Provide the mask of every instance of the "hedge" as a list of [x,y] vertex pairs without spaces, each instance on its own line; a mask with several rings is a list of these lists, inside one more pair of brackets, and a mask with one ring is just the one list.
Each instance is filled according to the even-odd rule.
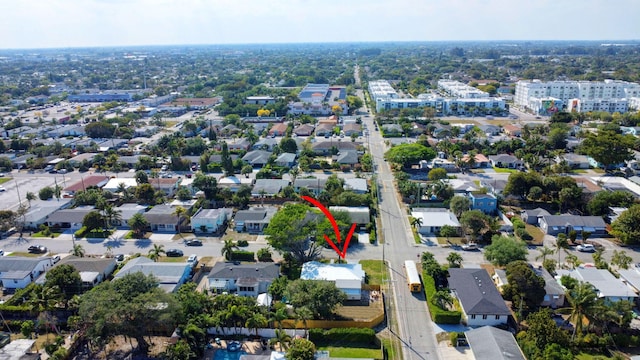
[[82,226],[79,230],[77,230],[74,234],[76,238],[83,238],[87,232],[88,230],[86,226]]
[[232,251],[232,255],[231,259],[235,261],[248,261],[255,262],[255,253],[250,251]]
[[429,275],[424,271],[422,275],[423,279],[424,288],[428,306],[431,318],[435,323],[442,324],[459,324],[461,319],[461,311],[450,311],[442,309],[431,301],[437,291],[434,278]]
[[315,343],[330,343],[335,344],[344,343],[377,344],[377,340],[374,330],[369,328],[334,328],[327,330],[314,328],[309,330],[309,340]]

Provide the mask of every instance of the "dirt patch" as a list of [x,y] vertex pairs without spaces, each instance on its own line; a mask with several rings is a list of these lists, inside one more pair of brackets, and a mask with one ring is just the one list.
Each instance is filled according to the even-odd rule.
[[136,351],[137,345],[137,340],[126,338],[123,336],[116,336],[105,348],[97,350],[91,349],[85,344],[78,348],[78,354],[73,357],[72,360],[117,359],[128,359],[130,355],[132,359],[153,359],[158,358],[161,353],[164,352],[170,341],[170,337],[145,337],[150,346],[148,354],[141,354]]

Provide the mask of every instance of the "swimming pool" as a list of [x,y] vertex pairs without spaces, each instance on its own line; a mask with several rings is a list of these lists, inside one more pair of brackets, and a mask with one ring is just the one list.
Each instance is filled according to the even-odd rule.
[[239,359],[241,355],[248,354],[244,351],[240,351],[232,352],[222,349],[220,349],[215,351],[213,358],[213,360],[237,360]]

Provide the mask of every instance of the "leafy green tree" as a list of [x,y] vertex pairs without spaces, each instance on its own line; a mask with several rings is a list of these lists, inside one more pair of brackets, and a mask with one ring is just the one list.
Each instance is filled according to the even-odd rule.
[[492,243],[484,249],[485,258],[493,264],[497,266],[505,266],[514,261],[521,260],[525,261],[528,251],[525,243],[513,237],[493,235],[492,239]]
[[152,185],[148,183],[144,183],[137,186],[135,191],[135,195],[138,200],[139,201],[146,204],[155,204],[155,191]]
[[320,220],[320,216],[306,216],[310,213],[310,207],[304,204],[285,204],[272,218],[264,232],[268,237],[268,241],[271,247],[282,253],[290,253],[300,263],[314,260],[319,256],[321,249],[315,241],[310,241],[310,237],[316,235],[315,231]]
[[54,195],[55,194],[55,190],[51,187],[47,186],[39,190],[39,196],[40,200],[47,200],[51,199]]
[[292,340],[290,347],[286,351],[285,355],[285,359],[290,360],[311,360],[315,359],[315,353],[316,351],[314,343],[304,338],[297,338]]
[[385,158],[389,161],[407,167],[413,164],[417,164],[421,160],[429,161],[436,157],[436,152],[431,148],[415,143],[403,144],[394,146],[385,153]]
[[169,345],[165,351],[163,355],[163,359],[170,360],[194,360],[199,359],[197,355],[191,348],[188,343],[184,339],[180,339],[174,344]]
[[33,321],[31,320],[26,320],[24,321],[23,321],[20,329],[20,333],[27,339],[31,339],[32,336],[35,330],[35,325]]
[[96,229],[100,229],[104,223],[104,219],[100,212],[96,211],[91,211],[85,215],[83,219],[83,226],[86,227],[87,231],[90,232]]
[[579,148],[583,153],[590,156],[595,160],[604,166],[606,170],[611,169],[613,165],[622,163],[629,160],[633,159],[633,153],[631,149],[634,147],[635,139],[632,135],[623,135],[611,130],[605,130],[601,129],[597,133],[589,132],[581,144]]
[[62,264],[52,268],[46,273],[44,286],[49,287],[57,287],[61,292],[64,298],[68,301],[75,295],[79,295],[81,293],[82,285],[82,280],[78,271],[73,266],[66,264]]
[[495,219],[485,214],[480,210],[470,210],[462,213],[462,215],[460,218],[460,224],[465,228],[469,230],[473,239],[477,239],[481,235],[494,230],[496,225],[495,223]]
[[434,295],[433,299],[431,300],[434,304],[442,309],[448,309],[448,307],[452,306],[454,301],[454,300],[449,291],[445,290],[438,290]]
[[471,202],[470,199],[464,196],[455,196],[451,198],[449,207],[452,212],[457,216],[455,217],[460,217],[464,212],[469,210],[471,206]]
[[138,184],[149,183],[149,179],[147,174],[146,172],[142,170],[138,170],[135,174],[136,183]]
[[590,215],[599,216],[603,216],[608,215],[610,211],[609,207],[628,207],[634,204],[635,200],[633,195],[629,192],[616,190],[617,191],[603,191],[597,192],[587,204],[587,210]]
[[222,161],[222,167],[225,173],[225,176],[230,176],[234,174],[234,169],[232,160],[229,153],[228,146],[226,142],[223,142],[222,147],[222,158],[221,163]]
[[503,296],[514,304],[514,307],[518,307],[523,303],[526,309],[536,309],[544,299],[545,293],[545,282],[543,278],[537,275],[525,261],[520,260],[511,262],[506,266],[506,270],[508,283],[502,289]]
[[463,258],[459,253],[455,252],[450,252],[446,259],[447,260],[449,264],[449,268],[460,268],[463,261]]
[[622,250],[621,251],[615,250],[614,251],[611,260],[611,264],[616,266],[620,269],[628,269],[632,262],[633,262],[633,258],[629,257],[626,252]]
[[530,359],[539,358],[540,353],[546,349],[549,345],[558,345],[562,347],[568,347],[570,340],[566,332],[557,326],[552,317],[551,310],[545,308],[529,314],[526,319],[527,327],[526,331],[523,331],[517,335],[517,339],[520,344],[525,355]]
[[458,235],[459,234],[458,229],[452,226],[448,225],[443,225],[440,230],[440,236],[442,236],[446,237],[448,242],[450,237],[453,237]]
[[73,256],[82,257],[84,257],[85,253],[85,251],[81,244],[74,244],[73,247],[74,248],[70,251]]
[[270,340],[269,342],[271,346],[279,345],[280,351],[286,351],[289,347],[292,340],[291,336],[287,334],[285,330],[276,329],[275,332],[275,337],[271,339]]
[[199,190],[204,192],[205,198],[208,200],[214,200],[218,191],[216,178],[212,176],[208,176],[201,173],[197,173],[195,177],[193,182],[193,186]]
[[296,153],[298,149],[297,150],[297,145],[296,141],[292,138],[288,137],[286,137],[281,140],[280,144],[280,148],[282,152],[289,153]]
[[640,238],[640,204],[634,204],[625,211],[621,213],[619,217],[610,224],[612,229],[611,234],[621,240],[624,244],[629,245],[637,244]]
[[428,174],[428,179],[432,181],[443,179],[446,179],[448,175],[446,169],[442,168],[435,168],[431,170],[430,170]]
[[299,280],[291,281],[287,286],[286,295],[292,305],[296,308],[305,306],[312,311],[315,317],[319,319],[331,319],[337,306],[346,300],[346,295],[336,287],[335,283],[327,281],[303,280]]
[[543,186],[542,178],[538,173],[534,172],[518,172],[516,173],[511,173],[507,181],[504,191],[503,191],[505,195],[512,195],[517,196],[521,198],[525,198],[529,193],[530,189],[534,187],[534,186],[541,187]]

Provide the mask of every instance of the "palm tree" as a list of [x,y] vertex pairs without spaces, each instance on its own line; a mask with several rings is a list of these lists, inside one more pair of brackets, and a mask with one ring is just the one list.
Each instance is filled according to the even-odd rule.
[[289,173],[291,177],[291,184],[293,185],[295,182],[300,173],[300,169],[297,167],[293,167],[289,172]]
[[[49,323],[52,318],[50,313],[55,307],[58,302],[62,300],[62,295],[59,288],[56,286],[50,287],[46,287],[42,285],[36,285],[31,292],[28,303],[32,311],[37,312],[42,316],[47,324],[47,329]],[[56,332],[58,332],[57,326],[55,328]]]
[[114,208],[112,205],[106,205],[104,209],[103,210],[103,216],[105,220],[105,232],[111,226],[115,224],[119,224],[122,220],[122,211]]
[[556,253],[557,251],[558,257],[558,265],[559,267],[561,263],[560,259],[561,253],[561,251],[568,249],[569,245],[566,234],[562,233],[558,235],[556,240],[555,249]]
[[233,251],[238,249],[237,245],[234,243],[232,239],[226,239],[223,246],[221,250],[221,255],[225,257],[225,259],[229,261],[232,260]]
[[537,250],[541,253],[534,259],[537,261],[541,259],[542,259],[542,263],[544,263],[546,259],[546,257],[555,253],[556,252],[552,249],[545,246]]
[[154,260],[152,261],[157,262],[158,258],[163,254],[167,252],[164,249],[164,245],[153,244],[153,249],[149,250],[148,255],[149,259]]
[[447,257],[446,260],[448,261],[450,269],[451,268],[460,268],[463,261],[463,258],[459,253],[455,252],[451,252]]
[[277,323],[279,329],[282,330],[282,321],[288,318],[288,314],[287,313],[286,308],[282,307],[273,312],[271,312],[270,315],[269,322],[273,323],[271,324]]
[[268,322],[264,315],[263,315],[259,313],[255,313],[250,317],[248,318],[245,324],[245,327],[249,329],[255,329],[256,333],[256,336],[258,336],[258,330],[267,326]]
[[449,292],[444,290],[440,290],[435,293],[432,302],[439,307],[446,310],[449,307],[453,305],[453,298]]
[[308,320],[312,320],[313,318],[313,313],[308,307],[304,306],[303,307],[297,308],[295,311],[296,316],[297,320],[301,321],[303,325],[305,333],[304,332],[304,337],[307,338],[308,334]]
[[565,256],[565,261],[569,266],[572,269],[574,269],[581,263],[578,257],[574,254],[567,254],[566,258]]
[[26,198],[29,204],[29,208],[31,205],[31,201],[36,200],[37,198],[37,196],[32,192],[27,192],[26,194]]
[[180,206],[177,206],[174,211],[172,215],[179,217],[178,218],[178,225],[177,229],[181,236],[181,228],[182,218],[186,213],[187,215],[187,211],[184,207]]
[[574,325],[573,337],[577,333],[581,335],[584,321],[592,318],[593,311],[597,304],[597,295],[592,285],[585,282],[579,282],[571,291],[567,293],[567,299],[570,306],[561,310],[569,313],[569,319]]
[[71,253],[73,256],[84,257],[85,253],[85,251],[82,246],[83,245],[77,244],[76,243],[73,247],[73,250],[72,248]]
[[118,186],[116,192],[120,194],[125,202],[130,200],[131,198],[131,194],[126,186],[126,184],[122,182],[118,184]]
[[411,225],[417,228],[418,230],[423,224],[423,220],[421,217],[415,218],[417,217],[411,217],[410,220]]
[[274,346],[275,344],[279,344],[280,350],[280,351],[288,349],[292,339],[290,335],[287,334],[284,330],[276,329],[275,332],[275,337],[269,340],[270,344],[270,345]]
[[143,215],[139,213],[136,213],[129,219],[128,224],[137,237],[141,237],[142,236],[144,231],[149,225],[149,223]]

